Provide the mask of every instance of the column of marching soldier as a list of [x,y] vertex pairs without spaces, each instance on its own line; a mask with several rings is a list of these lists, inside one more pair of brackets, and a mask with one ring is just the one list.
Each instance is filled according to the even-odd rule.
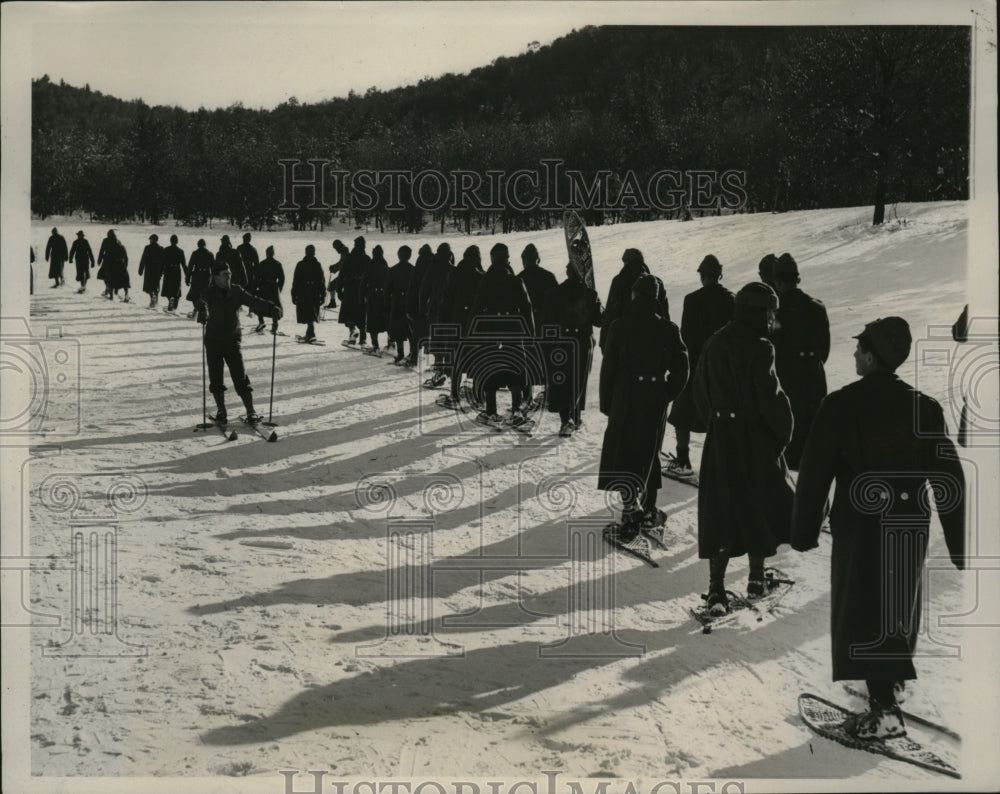
[[[478,246],[468,246],[457,264],[449,244],[421,246],[413,263],[411,247],[402,245],[391,268],[380,245],[368,254],[363,236],[349,249],[337,239],[332,245],[340,259],[329,267],[329,282],[311,244],[293,272],[291,295],[305,343],[316,343],[315,324],[340,298],[339,322],[349,330],[343,345],[380,357],[380,335],[386,331],[395,366],[416,367],[421,350],[429,357],[427,388],[451,387],[439,404],[460,409],[463,401],[477,408],[476,421],[491,427],[520,427],[541,407],[560,414],[560,437],[580,429],[595,342],[593,329],[600,328],[599,410],[607,416],[597,487],[621,493],[623,512],[616,540],[626,545],[662,525],[665,515],[655,507],[662,474],[660,454],[667,422],[675,427],[676,451],[667,457],[667,475],[693,478],[689,447],[692,431],[706,434],[699,472],[698,554],[709,563],[708,609],[718,615],[731,609],[724,579],[730,558],[749,556],[748,600],[766,595],[765,561],[785,542],[800,552],[814,549],[827,516],[835,542],[831,582],[833,679],[865,679],[870,705],[849,727],[859,738],[881,738],[906,732],[896,698],[903,681],[917,677],[912,662],[919,622],[921,570],[926,553],[931,502],[935,502],[953,565],[964,568],[965,479],[939,403],[900,380],[894,372],[910,355],[910,327],[900,316],[875,319],[856,336],[855,368],[860,379],[828,396],[824,367],[831,349],[826,307],[800,289],[799,267],[791,254],[767,255],[759,262],[759,279],[734,294],[721,285],[723,267],[714,255],[705,256],[697,268],[702,287],[684,297],[680,329],[671,321],[666,292],[637,249],[626,249],[604,305],[569,264],[563,283],[542,267],[534,244],[523,248],[521,273],[515,274],[506,244],[493,245],[485,269]],[[201,238],[187,263],[174,235],[165,249],[152,234],[138,265],[152,307],[166,297],[166,311],[176,312],[184,282],[197,319],[206,325],[205,345],[218,420],[225,421],[223,361],[252,419],[252,390],[240,354],[239,306],[246,305],[260,318],[255,332],[277,331],[285,275],[270,246],[260,261],[248,232],[236,249],[225,235],[214,257]],[[95,260],[82,231],[70,251],[55,228],[45,250],[55,288],[62,285],[66,259],[75,262],[82,294]],[[110,230],[96,260],[108,299],[129,289],[126,251]],[[885,505],[903,505],[907,520],[890,525],[913,536],[888,542],[880,513],[853,490],[874,476]],[[509,389],[511,404],[506,418],[498,413],[497,390]],[[837,482],[831,511],[828,490]]]

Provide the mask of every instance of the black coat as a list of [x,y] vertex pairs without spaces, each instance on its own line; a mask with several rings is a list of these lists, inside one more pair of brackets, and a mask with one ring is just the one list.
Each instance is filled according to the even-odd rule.
[[659,488],[662,483],[659,454],[662,441],[668,404],[685,385],[688,375],[687,355],[677,326],[659,315],[653,300],[643,298],[629,302],[626,312],[608,328],[599,384],[600,411],[609,417],[602,446],[598,480],[598,489],[625,491],[634,495]]
[[187,280],[187,270],[184,252],[175,244],[171,244],[164,249],[163,256],[163,275],[160,294],[164,297],[171,298],[180,298],[182,290],[182,279]]
[[964,473],[938,403],[889,373],[877,371],[827,396],[821,405],[806,442],[795,495],[792,546],[803,551],[816,546],[831,481],[837,481],[830,519],[833,542],[831,565],[831,616],[833,679],[915,679],[912,657],[920,624],[922,568],[929,539],[930,505],[934,501],[952,563],[964,568],[965,504]]
[[130,289],[130,277],[127,269],[128,261],[127,253],[121,242],[116,239],[106,237],[102,242],[98,257],[98,264],[100,268],[97,277],[103,279],[112,290],[125,289]]
[[414,267],[411,262],[400,262],[389,269],[386,279],[385,290],[389,307],[388,330],[390,340],[407,340],[410,336],[410,324],[406,310],[408,298],[408,292]]
[[235,248],[240,255],[246,273],[247,283],[247,289],[252,292],[255,292],[254,288],[256,277],[256,272],[260,262],[259,255],[254,246],[249,243],[242,243]]
[[255,287],[255,292],[260,298],[278,306],[282,306],[281,295],[285,281],[285,276],[282,263],[270,256],[259,263],[256,270]]
[[631,290],[637,278],[641,275],[649,273],[648,267],[644,265],[637,265],[631,263],[623,266],[619,272],[612,280],[604,313],[604,321],[599,339],[599,346],[604,350],[611,324],[623,315],[625,308],[631,303]]
[[55,278],[62,275],[63,267],[69,256],[66,242],[64,237],[57,233],[51,235],[48,239],[45,251],[45,259],[50,262],[49,278]]
[[339,275],[339,285],[341,289],[341,301],[338,322],[351,327],[359,327],[364,325],[364,307],[360,289],[361,279],[371,260],[363,248],[355,246],[346,258]]
[[814,417],[827,390],[824,365],[830,353],[830,328],[826,310],[823,303],[810,297],[796,287],[780,297],[779,307],[776,313],[776,329],[773,337],[776,356],[776,371],[780,382],[791,403],[794,420],[793,436],[785,453],[786,460],[790,468],[797,469],[806,438]]
[[70,259],[75,262],[77,274],[76,281],[84,282],[89,279],[89,269],[93,267],[95,263],[94,256],[89,242],[84,238],[77,238],[73,243],[69,253]]
[[208,287],[211,282],[211,269],[215,259],[211,252],[206,248],[201,247],[194,250],[190,255],[186,277],[186,282],[190,287],[187,294],[186,299],[193,302],[197,302],[200,292]]
[[740,320],[733,320],[710,338],[702,350],[693,385],[695,403],[707,431],[701,463],[698,502],[699,557],[713,558],[721,551],[732,557],[748,554],[767,557],[775,554],[778,545],[789,541],[793,490],[782,455],[793,430],[790,405],[778,382],[774,369],[774,352],[771,342],[759,330]]
[[296,322],[301,323],[310,323],[318,321],[320,311],[326,296],[326,281],[322,266],[315,256],[307,255],[297,263],[294,271],[291,292],[291,299],[296,308]]
[[164,249],[156,242],[152,242],[145,247],[141,256],[138,268],[138,275],[143,276],[143,291],[151,295],[155,295],[159,293],[163,267],[163,257]]
[[734,294],[720,284],[711,284],[684,296],[680,332],[688,351],[690,374],[688,384],[671,406],[668,421],[674,426],[701,433],[706,432],[706,426],[701,420],[695,407],[692,389],[693,381],[702,348],[709,338],[732,319],[735,299]]
[[419,300],[422,313],[429,327],[439,321],[442,296],[450,274],[455,268],[455,264],[447,257],[435,255],[426,272],[421,282]]
[[385,284],[389,268],[385,259],[380,256],[371,260],[361,278],[360,289],[364,304],[366,332],[372,334],[380,333],[388,329],[388,309],[385,291]]
[[557,329],[558,336],[553,339],[546,338],[540,344],[546,366],[547,407],[552,411],[585,409],[587,386],[592,365],[594,343],[593,328],[601,326],[603,313],[600,300],[595,290],[589,288],[574,274],[547,294],[544,300],[545,309],[541,319],[542,325],[551,325]]
[[493,391],[502,386],[518,388],[526,383],[542,382],[543,376],[529,371],[528,346],[534,347],[534,327],[530,301],[522,281],[516,277],[508,264],[496,264],[490,266],[481,280],[480,287],[472,307],[469,338],[475,353],[475,362],[464,368],[485,391]]
[[201,291],[195,305],[198,312],[207,312],[207,321],[205,329],[205,341],[225,342],[241,340],[242,336],[241,324],[238,312],[240,306],[247,306],[255,313],[261,316],[270,315],[275,306],[248,293],[240,285],[232,285],[225,291],[213,283]]
[[462,338],[468,335],[473,307],[485,274],[479,262],[471,259],[464,259],[454,268],[448,270],[440,301],[440,310],[437,318],[439,322],[457,324],[460,328]]
[[559,285],[556,277],[548,270],[538,265],[528,265],[518,275],[524,284],[529,298],[531,302],[536,336],[540,336],[542,332],[542,320],[546,312],[546,297]]

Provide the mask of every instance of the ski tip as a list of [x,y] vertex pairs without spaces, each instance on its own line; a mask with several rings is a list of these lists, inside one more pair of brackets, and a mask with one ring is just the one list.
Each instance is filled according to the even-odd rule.
[[228,435],[227,440],[232,441],[236,440],[238,437],[238,433],[234,430]]
[[276,432],[272,431],[272,433],[267,437],[267,441],[270,442],[275,442],[278,440],[278,436]]

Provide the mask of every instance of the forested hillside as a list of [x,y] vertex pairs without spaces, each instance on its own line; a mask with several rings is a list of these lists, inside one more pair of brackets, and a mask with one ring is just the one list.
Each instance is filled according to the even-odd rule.
[[[481,223],[509,230],[547,224],[550,218],[538,193],[553,189],[540,162],[555,158],[589,185],[605,174],[607,194],[587,219],[594,223],[681,215],[689,209],[719,211],[718,189],[693,202],[690,172],[742,173],[741,212],[873,204],[877,224],[887,203],[967,198],[970,83],[970,29],[959,27],[816,28],[602,27],[576,31],[546,46],[527,45],[527,51],[460,75],[448,74],[407,87],[303,105],[293,97],[274,109],[229,108],[191,111],[124,101],[43,77],[33,83],[32,211],[38,216],[84,211],[99,220],[160,222],[169,217],[197,226],[215,217],[255,229],[286,223],[296,228],[327,222],[332,209],[283,211],[283,159],[322,161],[334,196],[333,171],[475,172],[483,183],[473,191],[490,210],[464,213],[466,231]],[[433,215],[405,189],[395,200],[384,182],[354,214],[416,232]],[[681,208],[647,207],[625,195],[664,171],[683,173]],[[544,176],[517,183],[515,204],[495,198],[502,178],[521,168]],[[453,201],[444,203],[435,220],[460,213]]]

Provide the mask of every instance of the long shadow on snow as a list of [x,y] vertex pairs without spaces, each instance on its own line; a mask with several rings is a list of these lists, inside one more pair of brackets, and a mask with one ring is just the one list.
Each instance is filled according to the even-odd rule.
[[[366,725],[449,714],[483,714],[564,684],[576,675],[608,666],[620,660],[615,657],[582,655],[607,651],[606,639],[599,634],[580,637],[573,648],[577,655],[558,658],[540,657],[538,642],[522,642],[474,650],[461,657],[418,659],[373,671],[298,693],[273,714],[251,723],[228,726],[205,732],[200,739],[208,745],[260,744],[303,732],[338,726]],[[705,635],[693,634],[687,623],[664,630],[618,630],[617,637],[624,642],[644,646],[647,651],[676,650],[663,658],[641,704],[682,683],[691,675],[706,671]],[[740,658],[753,666],[779,657],[787,648],[787,629],[778,619],[740,637]],[[798,644],[828,631],[825,623],[812,617],[795,637]],[[687,647],[693,648],[696,659],[685,661],[683,657]]]

